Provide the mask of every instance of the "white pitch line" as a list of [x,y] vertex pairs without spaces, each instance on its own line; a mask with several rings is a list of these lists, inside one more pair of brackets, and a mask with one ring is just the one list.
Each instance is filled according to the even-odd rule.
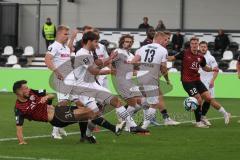
[[[38,136],[29,136],[23,138],[25,139],[31,139],[46,138],[51,137],[51,135],[42,135]],[[2,138],[1,140],[0,138],[0,142],[10,141],[19,140],[16,138]],[[209,120],[216,120],[223,119],[223,117],[214,117],[212,118],[207,119]],[[76,135],[81,133],[79,132],[70,132],[66,134],[70,135]],[[180,124],[192,123],[195,121],[183,121],[179,123],[182,123]],[[102,130],[98,131],[101,132],[105,132],[109,130],[104,129]],[[240,116],[231,116],[231,118],[236,118],[240,117]],[[164,124],[159,124],[162,126],[164,126]]]
[[[8,156],[4,156],[0,155],[0,159],[10,159],[25,160],[59,160],[61,159],[56,159],[42,158],[27,157],[20,157]],[[63,160],[62,158],[61,160]]]

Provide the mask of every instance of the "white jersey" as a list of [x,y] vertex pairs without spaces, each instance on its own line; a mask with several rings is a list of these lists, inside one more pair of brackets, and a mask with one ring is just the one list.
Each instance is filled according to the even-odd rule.
[[152,75],[154,79],[158,81],[159,78],[161,74],[160,67],[161,64],[165,62],[167,62],[167,57],[168,53],[166,49],[167,48],[165,48],[159,44],[155,43],[151,43],[153,44],[149,44],[142,47],[136,52],[136,55],[139,55],[141,58],[141,62],[142,64],[140,68],[142,69],[140,70],[147,70],[151,72],[151,77]]
[[68,46],[60,43],[56,41],[48,47],[48,51],[47,53],[53,56],[53,62],[56,68],[57,67],[58,67],[67,61],[70,61],[70,50]]
[[[54,66],[58,68],[61,73],[62,68],[63,69],[72,70],[72,67],[70,59],[70,51],[69,47],[56,41],[48,47],[48,51],[47,54],[49,54],[53,56],[53,62]],[[64,93],[57,92],[57,95],[58,101],[67,100],[73,100],[76,98],[72,96],[70,96],[71,90],[71,88],[69,88],[67,92],[68,92],[68,94],[64,94]],[[67,77],[64,78],[64,83],[68,85],[74,85],[75,81],[75,79],[73,73],[74,72],[70,72]],[[60,68],[60,67],[63,63],[65,66]],[[58,85],[60,84],[56,84],[60,88],[62,87]]]
[[95,82],[95,77],[88,71],[88,67],[94,64],[94,60],[91,52],[84,48],[81,48],[76,54],[75,58],[74,67],[74,73],[77,80],[77,84],[79,84],[90,83]]
[[[206,58],[206,63],[209,67],[214,68],[214,67],[218,67],[218,65],[215,59],[208,50],[207,52],[204,56],[205,60]],[[205,82],[206,81],[208,82],[209,80],[210,82],[213,77],[214,72],[208,72],[204,71],[201,67],[199,71],[200,75],[201,81]]]
[[99,59],[104,59],[109,57],[105,46],[100,43],[98,43],[98,48],[96,48],[96,53]]
[[[98,59],[102,59],[101,60],[108,58],[109,56],[107,52],[106,47],[100,43],[98,43],[98,48],[95,49],[97,50],[95,50],[98,57]],[[98,78],[97,79],[100,85],[104,87],[107,87],[107,76],[105,75],[100,75],[96,77]],[[108,67],[104,67],[103,70],[107,70],[109,69]]]

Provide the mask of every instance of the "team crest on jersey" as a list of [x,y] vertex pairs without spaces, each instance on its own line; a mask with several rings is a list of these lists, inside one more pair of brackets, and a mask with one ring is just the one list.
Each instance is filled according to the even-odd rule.
[[32,101],[34,101],[35,100],[35,96],[33,95],[31,95],[29,99]]

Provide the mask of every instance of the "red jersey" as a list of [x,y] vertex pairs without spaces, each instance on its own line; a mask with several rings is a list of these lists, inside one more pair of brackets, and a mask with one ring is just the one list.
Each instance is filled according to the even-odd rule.
[[44,122],[48,122],[47,103],[48,102],[41,104],[43,103],[40,103],[41,98],[46,95],[45,90],[31,90],[30,93],[30,95],[27,101],[25,102],[21,102],[18,100],[16,100],[15,108],[16,122],[17,125],[23,125],[24,118],[28,119],[29,120],[39,121]]
[[178,53],[180,54],[175,55],[176,59],[181,59],[182,61],[181,77],[181,81],[185,82],[200,81],[200,75],[198,71],[199,71],[200,66],[203,67],[207,66],[206,65],[206,61],[204,57],[201,53],[196,54],[196,55],[192,53],[190,49],[187,49],[182,52]]

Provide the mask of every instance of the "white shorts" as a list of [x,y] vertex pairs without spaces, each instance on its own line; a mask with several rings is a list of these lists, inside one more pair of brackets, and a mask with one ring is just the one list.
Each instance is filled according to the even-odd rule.
[[206,87],[210,93],[211,97],[211,98],[215,98],[214,86],[213,88],[209,88],[210,84],[210,81],[205,81],[207,80],[201,82],[203,82],[203,83]]
[[[74,95],[76,95],[85,102],[82,103],[87,103],[89,100],[87,100],[89,96],[95,98],[95,100],[101,102],[101,103],[110,104],[110,101],[114,96],[108,89],[101,86],[95,82],[91,83],[79,82],[81,83],[76,82],[75,87],[73,87],[73,89],[71,93]],[[90,98],[90,101],[92,101],[92,99]],[[82,97],[83,96],[85,97]]]
[[108,83],[107,76],[105,75],[101,75],[99,76],[98,76],[97,80],[102,87],[108,88],[107,83]]
[[[61,90],[61,86],[64,91],[63,93],[61,92],[57,92],[57,96],[58,102],[60,102],[64,100],[68,100],[73,102],[77,100],[78,100],[78,96],[73,95],[71,94],[72,88],[65,89],[67,88],[63,86],[60,82],[60,80],[57,81],[60,83],[56,83],[60,86],[58,86]],[[77,82],[76,81],[74,77],[73,74],[69,74],[64,80],[64,83],[68,85],[73,85]]]

